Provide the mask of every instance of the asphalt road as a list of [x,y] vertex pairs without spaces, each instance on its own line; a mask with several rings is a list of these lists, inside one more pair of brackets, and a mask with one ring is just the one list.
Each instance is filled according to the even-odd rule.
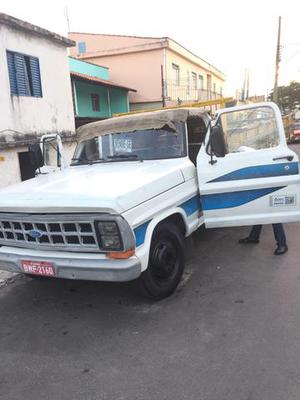
[[7,400],[136,400],[300,400],[300,280],[299,247],[300,224],[288,224],[286,228],[290,252],[280,257],[272,255],[275,245],[271,226],[263,229],[260,245],[241,246],[236,241],[249,232],[247,228],[199,231],[187,242],[188,263],[182,284],[173,296],[161,302],[153,303],[142,298],[133,284],[118,284],[49,280],[17,279],[13,284],[0,288],[0,399]]

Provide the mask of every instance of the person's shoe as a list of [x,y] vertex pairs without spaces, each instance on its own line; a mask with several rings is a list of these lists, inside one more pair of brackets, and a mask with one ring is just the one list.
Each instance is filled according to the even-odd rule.
[[246,238],[239,239],[239,243],[242,244],[255,244],[259,243],[259,239],[253,239],[249,237],[244,237]]
[[275,255],[281,255],[287,252],[288,250],[288,246],[286,245],[280,245],[282,246],[277,246],[277,247],[274,252]]

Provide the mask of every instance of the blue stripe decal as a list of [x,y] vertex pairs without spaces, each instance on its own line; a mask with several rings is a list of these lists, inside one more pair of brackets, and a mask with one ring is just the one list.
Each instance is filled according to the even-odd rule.
[[[199,193],[198,194],[178,206],[181,207],[186,213],[188,217],[197,211],[201,211],[202,210]],[[144,243],[146,233],[148,226],[151,221],[152,220],[149,220],[135,228],[134,231],[135,238],[136,242],[136,248]]]
[[290,163],[273,164],[253,166],[240,169],[231,172],[227,174],[221,176],[208,182],[207,183],[228,181],[244,179],[250,179],[268,177],[283,176],[290,175],[294,175],[299,173],[299,169],[298,162],[294,162]]
[[179,205],[179,207],[183,208],[183,209],[187,215],[188,217],[197,211],[201,211],[202,207],[201,208],[200,197],[201,196],[197,195],[192,198]]
[[250,190],[234,192],[230,192],[214,194],[204,195],[201,196],[202,205],[204,210],[211,210],[229,208],[237,207],[239,206],[255,200],[268,194],[281,189],[285,187],[284,186],[280,187],[267,188]]
[[136,242],[136,247],[137,247],[144,243],[146,232],[148,226],[151,221],[151,220],[148,221],[139,226],[134,229],[135,238]]

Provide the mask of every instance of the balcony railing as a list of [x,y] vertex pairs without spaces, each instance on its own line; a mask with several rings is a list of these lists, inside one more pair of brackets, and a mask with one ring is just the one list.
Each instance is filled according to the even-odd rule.
[[222,94],[215,92],[212,90],[208,90],[194,87],[186,83],[181,84],[177,84],[170,82],[166,82],[164,88],[164,93],[165,101],[176,102],[180,104],[183,102],[189,102],[187,101],[194,102],[205,101],[215,99],[219,99],[223,97]]

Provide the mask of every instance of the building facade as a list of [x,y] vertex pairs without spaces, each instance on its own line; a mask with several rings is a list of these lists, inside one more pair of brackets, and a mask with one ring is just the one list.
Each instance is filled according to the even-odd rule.
[[34,141],[44,134],[53,133],[59,133],[66,140],[71,139],[75,134],[75,129],[71,86],[67,52],[67,48],[75,44],[71,40],[13,17],[0,13],[0,103],[1,110],[0,127],[0,187],[15,183],[28,178],[34,173],[29,168],[28,143]]
[[129,98],[131,109],[143,109],[202,101],[222,97],[224,92],[225,76],[221,71],[185,48],[171,38],[152,38],[81,33],[71,32],[68,37],[76,42],[76,47],[71,49],[71,55],[76,58],[92,62],[96,64],[104,64],[111,69],[111,78],[123,85],[136,88],[137,93],[130,93]]
[[108,118],[119,113],[125,113],[129,111],[129,100],[128,95],[129,91],[135,91],[134,89],[128,88],[110,81],[109,76],[109,68],[69,57],[69,64],[71,77],[73,102],[76,126],[76,128],[86,123]]

